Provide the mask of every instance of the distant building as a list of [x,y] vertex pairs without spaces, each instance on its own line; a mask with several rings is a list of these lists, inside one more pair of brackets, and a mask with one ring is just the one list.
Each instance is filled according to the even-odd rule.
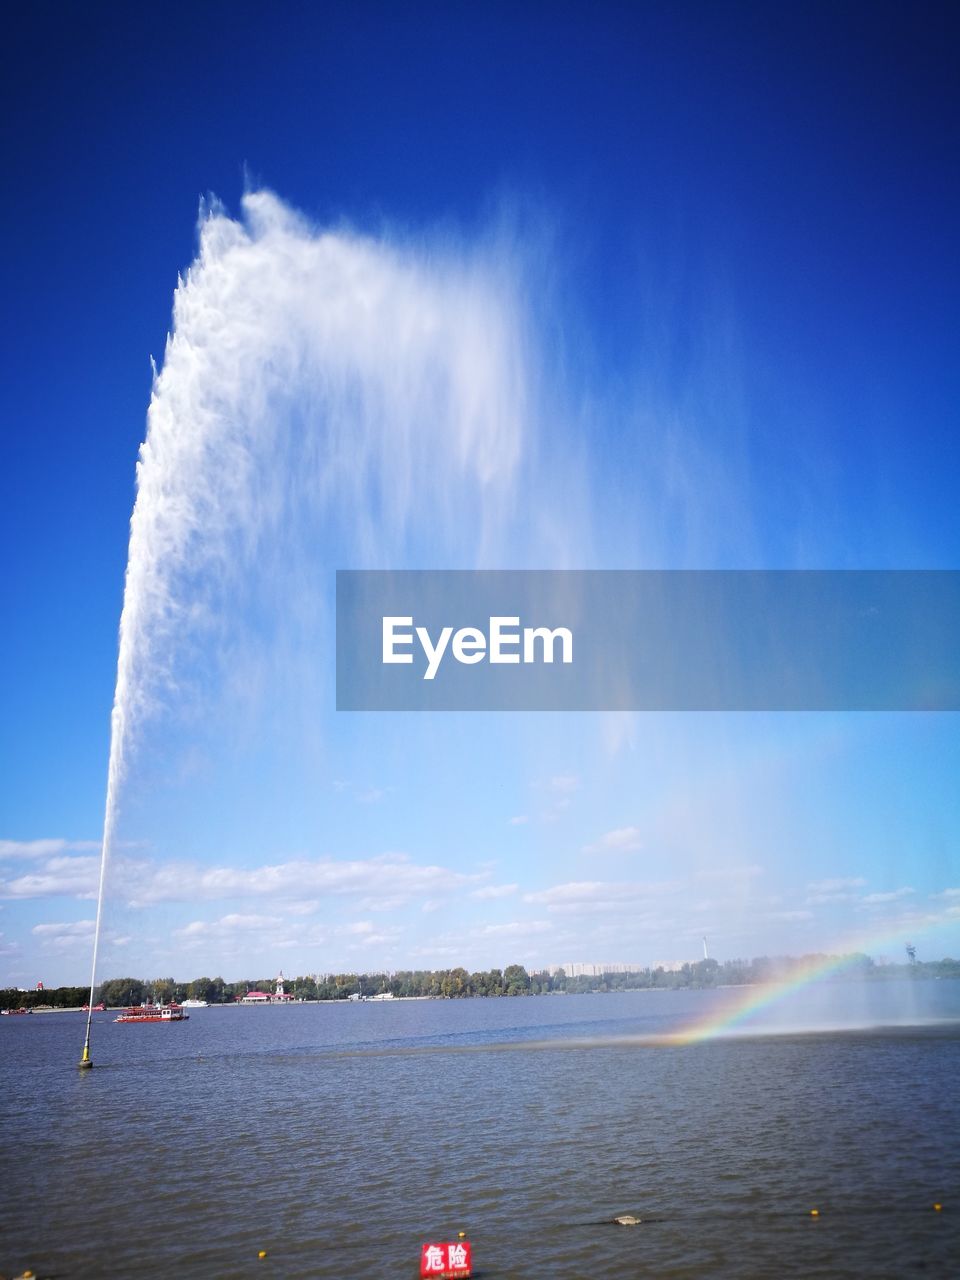
[[277,980],[274,992],[270,993],[248,990],[245,995],[237,997],[237,1002],[244,1004],[259,1004],[282,1003],[292,1001],[295,997],[290,993],[285,993],[284,977],[281,969]]
[[634,973],[643,971],[647,966],[637,963],[627,963],[617,962],[603,963],[569,962],[564,964],[554,964],[548,965],[540,972],[546,972],[552,977],[562,968],[566,977],[577,977],[581,976],[596,977],[602,977],[606,974],[615,974]]

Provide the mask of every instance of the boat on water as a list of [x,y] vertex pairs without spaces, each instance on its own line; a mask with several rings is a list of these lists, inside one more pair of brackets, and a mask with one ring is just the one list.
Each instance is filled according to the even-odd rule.
[[[101,1002],[93,1005],[93,1011],[105,1011],[105,1004]],[[90,1011],[90,1006],[86,1003],[81,1006],[81,1012],[86,1012]]]
[[167,1022],[176,1022],[187,1020],[189,1016],[178,1003],[167,1005],[146,1005],[130,1007],[116,1017],[113,1022],[122,1023]]
[[32,1013],[32,1009],[25,1007],[20,1007],[13,1009],[8,1009],[0,1011],[0,1016],[11,1016],[26,1015]]
[[180,1007],[185,1009],[190,1008],[204,1008],[209,1006],[206,1000],[190,998],[183,1000]]

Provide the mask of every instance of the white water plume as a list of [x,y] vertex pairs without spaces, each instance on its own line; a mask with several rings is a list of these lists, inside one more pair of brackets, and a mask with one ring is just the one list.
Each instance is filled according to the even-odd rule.
[[323,538],[323,568],[387,564],[429,554],[431,566],[474,567],[495,557],[511,524],[519,476],[534,454],[529,339],[512,250],[496,239],[471,253],[448,245],[412,246],[313,228],[271,193],[247,193],[240,221],[214,206],[202,210],[198,256],[176,290],[171,334],[153,389],[139,461],[120,629],[117,678],[112,720],[97,929],[102,909],[103,877],[115,829],[120,788],[132,740],[148,717],[181,691],[178,658],[196,637],[215,632],[223,604],[243,595],[246,569],[275,555],[279,563],[295,538]]

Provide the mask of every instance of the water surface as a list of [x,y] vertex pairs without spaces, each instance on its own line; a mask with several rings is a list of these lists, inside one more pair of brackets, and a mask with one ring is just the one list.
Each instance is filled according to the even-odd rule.
[[[789,1015],[769,1013],[766,1030],[680,1047],[657,1037],[710,1012],[729,992],[676,992],[194,1010],[186,1024],[116,1025],[109,1014],[95,1015],[92,1072],[76,1072],[84,1021],[70,1012],[1,1020],[0,1097],[3,1106],[1,1273],[71,1276],[340,1277],[355,1273],[416,1277],[420,1242],[468,1232],[478,1277],[891,1277],[956,1275],[960,1249],[960,983],[929,981],[902,990],[888,984],[847,984],[797,998]],[[610,1223],[623,1212],[645,1219],[635,1228]]]

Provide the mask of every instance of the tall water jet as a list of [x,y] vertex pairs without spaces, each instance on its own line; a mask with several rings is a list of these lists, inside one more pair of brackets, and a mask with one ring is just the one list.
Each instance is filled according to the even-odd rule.
[[81,1066],[90,1065],[90,1034],[107,868],[116,832],[120,794],[131,746],[148,718],[189,687],[177,668],[183,656],[215,636],[224,603],[242,589],[246,570],[266,546],[299,534],[330,557],[348,553],[352,564],[375,565],[405,549],[468,568],[496,556],[514,517],[514,497],[532,454],[528,333],[513,250],[495,238],[470,253],[447,243],[396,244],[343,232],[319,232],[267,191],[246,194],[239,221],[214,204],[201,210],[198,256],[176,289],[171,332],[154,382],[138,464],[120,627],[88,1016]]

